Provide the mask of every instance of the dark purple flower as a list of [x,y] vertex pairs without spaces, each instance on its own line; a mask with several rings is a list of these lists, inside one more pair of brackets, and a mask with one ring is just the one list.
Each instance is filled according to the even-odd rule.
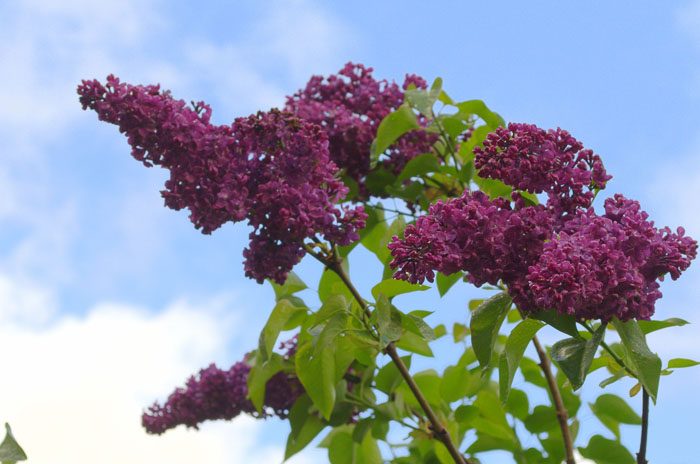
[[[213,364],[200,371],[197,377],[193,376],[187,381],[185,388],[178,388],[171,394],[163,405],[155,403],[142,415],[142,424],[146,431],[153,434],[160,434],[179,425],[183,425],[197,429],[202,422],[210,420],[230,420],[243,413],[258,417],[266,417],[273,414],[284,419],[296,400],[304,391],[296,376],[280,371],[268,380],[266,387],[264,405],[261,416],[247,398],[248,391],[247,382],[250,366],[245,360],[235,363],[229,370],[221,370]],[[288,359],[293,356],[296,349],[296,337],[281,344],[280,348],[285,351],[284,357]]]
[[[375,137],[379,125],[383,118],[403,103],[404,99],[403,91],[395,83],[384,80],[376,80],[372,75],[372,69],[359,64],[347,63],[337,74],[326,77],[313,76],[304,89],[287,98],[286,109],[303,119],[320,125],[328,135],[331,159],[353,179],[358,183],[362,195],[366,195],[364,180],[370,169],[370,146]],[[398,173],[411,158],[429,151],[435,137],[420,131],[414,131],[401,138],[388,152],[380,164],[394,173]],[[425,88],[427,84],[424,79],[414,75],[407,75],[403,88],[406,89],[410,83],[419,88]]]
[[483,192],[466,192],[459,198],[436,202],[431,206],[429,214],[418,219],[415,225],[408,225],[403,239],[394,238],[389,247],[394,258],[390,266],[397,269],[395,277],[416,283],[434,279],[434,271],[450,274],[459,271],[465,271],[470,282],[478,286],[485,283],[496,284],[501,280],[511,282],[524,275],[530,262],[539,256],[544,242],[551,234],[551,217],[542,206],[511,208],[510,203],[504,199],[490,200]]
[[505,127],[498,128],[487,136],[482,147],[475,148],[475,165],[482,177],[500,180],[514,188],[536,194],[545,192],[548,196],[547,206],[558,216],[572,215],[576,210],[590,208],[594,195],[594,190],[605,188],[607,182],[611,177],[606,172],[599,157],[564,130],[560,129],[546,131],[534,125],[512,123]]
[[161,91],[158,86],[135,86],[120,82],[115,76],[108,76],[106,86],[97,81],[83,81],[78,90],[83,108],[95,109],[100,119],[118,125],[132,147],[132,155],[147,166],[159,165],[171,171],[162,194],[168,207],[178,210],[188,207],[191,221],[204,233],[210,233],[225,223],[246,220],[253,226],[250,247],[244,251],[246,275],[260,282],[268,277],[282,283],[290,269],[304,257],[303,241],[320,235],[344,246],[358,239],[357,231],[364,226],[365,214],[361,208],[349,209],[336,206],[347,195],[347,188],[335,176],[337,168],[329,159],[327,133],[318,126],[277,110],[236,119],[231,126],[217,126],[210,123],[211,109],[202,102],[190,109],[183,101],[173,99],[168,91]]

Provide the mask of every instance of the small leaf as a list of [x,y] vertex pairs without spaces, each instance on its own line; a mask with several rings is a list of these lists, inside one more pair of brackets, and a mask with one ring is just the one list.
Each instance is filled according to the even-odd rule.
[[533,319],[526,319],[519,323],[512,331],[505,345],[505,349],[501,355],[499,366],[499,377],[500,397],[503,404],[507,401],[511,386],[518,366],[524,354],[526,348],[539,329],[545,325],[544,323]]
[[[403,379],[395,364],[391,362],[388,363],[380,369],[375,377],[375,386],[381,391],[387,394],[391,394],[395,389],[403,380]],[[411,355],[401,357],[401,359],[408,369],[411,365]]]
[[439,293],[441,297],[445,295],[454,285],[458,281],[463,277],[463,272],[456,272],[452,274],[448,275],[443,274],[438,272],[436,278],[436,282]]
[[524,420],[524,424],[527,430],[533,433],[537,434],[546,432],[557,429],[559,426],[555,409],[550,406],[539,405],[534,408],[532,413]]
[[630,397],[634,397],[640,392],[641,388],[641,383],[638,382],[630,389],[629,394]]
[[377,328],[379,334],[381,347],[385,347],[389,343],[400,339],[403,333],[401,313],[393,309],[388,299],[384,294],[380,293],[378,296],[376,306]]
[[618,440],[620,439],[619,423],[638,425],[641,424],[641,417],[621,398],[612,394],[603,394],[597,398],[595,402],[589,404],[591,410],[606,427],[611,430]]
[[262,409],[266,390],[267,381],[273,376],[282,370],[284,364],[284,360],[280,355],[273,353],[268,359],[263,362],[257,358],[258,354],[256,353],[255,363],[250,371],[247,379],[248,393],[248,397],[259,413]]
[[410,332],[404,332],[396,343],[397,348],[424,356],[429,357],[433,357],[433,353],[428,343],[421,337]]
[[669,318],[664,320],[641,320],[637,322],[638,325],[644,334],[648,334],[653,332],[659,330],[670,327],[679,326],[683,326],[689,324],[689,322],[685,320],[678,318]]
[[657,395],[662,364],[660,358],[655,354],[650,351],[643,333],[635,320],[623,322],[613,318],[613,323],[618,333],[627,354],[628,361],[632,364],[631,368],[636,373],[639,380],[655,403]]
[[327,424],[314,414],[309,414],[312,404],[308,395],[303,395],[296,400],[289,413],[289,420],[291,427],[291,431],[287,439],[285,454],[285,461],[295,454],[302,450],[325,428]]
[[465,337],[469,335],[469,328],[463,324],[454,322],[453,327],[453,338],[455,343],[463,341]]
[[507,411],[515,417],[523,421],[529,416],[529,400],[527,395],[524,391],[517,389],[512,389],[505,406]]
[[335,404],[336,393],[335,384],[335,354],[333,349],[328,349],[322,350],[318,356],[314,356],[312,343],[306,343],[299,347],[295,356],[296,372],[301,382],[309,396],[324,418],[329,420]]
[[578,447],[579,451],[583,457],[593,460],[597,464],[635,464],[636,460],[628,450],[623,445],[616,441],[607,439],[599,435],[594,435],[590,440],[587,447]]
[[4,439],[0,445],[0,461],[5,462],[13,463],[17,461],[22,461],[27,460],[27,456],[21,447],[17,442],[8,423],[5,423],[6,434]]
[[682,358],[675,358],[668,361],[667,368],[671,369],[674,368],[684,368],[696,366],[700,364],[700,362],[695,361],[690,359]]
[[407,104],[403,104],[393,112],[387,115],[381,122],[378,127],[376,137],[371,147],[371,160],[376,161],[381,154],[400,137],[411,130],[420,128],[415,113]]
[[469,114],[475,114],[478,116],[492,129],[505,125],[505,123],[502,117],[489,109],[483,101],[479,100],[471,100],[458,103],[455,106],[459,109],[460,113]]
[[575,338],[580,338],[578,330],[576,326],[576,321],[574,317],[568,314],[561,314],[554,310],[548,310],[546,311],[541,311],[529,314],[528,317],[542,321],[562,332]]
[[440,164],[437,158],[432,153],[426,153],[411,159],[405,166],[399,175],[397,179],[398,182],[402,182],[413,177],[433,172],[436,172],[440,170]]
[[397,295],[419,291],[425,291],[431,287],[424,285],[413,284],[403,280],[387,279],[372,287],[372,294],[376,300],[381,293],[389,299]]
[[293,295],[293,294],[305,289],[309,287],[292,271],[290,271],[283,285],[279,285],[273,281],[270,281],[274,291],[276,298],[278,301],[284,297]]
[[551,353],[552,360],[556,363],[569,380],[574,390],[578,389],[582,386],[591,366],[592,361],[603,338],[606,325],[602,324],[594,333],[590,340],[585,340],[578,338],[567,338],[556,343],[552,346]]
[[290,319],[298,312],[305,312],[306,308],[301,308],[293,305],[291,301],[286,299],[280,299],[271,312],[267,322],[260,334],[258,348],[258,353],[264,363],[271,355],[278,338],[279,334]]
[[471,317],[470,326],[472,337],[472,345],[480,365],[484,369],[488,367],[490,362],[493,349],[499,330],[511,305],[511,298],[505,293],[500,293],[485,301],[475,309]]

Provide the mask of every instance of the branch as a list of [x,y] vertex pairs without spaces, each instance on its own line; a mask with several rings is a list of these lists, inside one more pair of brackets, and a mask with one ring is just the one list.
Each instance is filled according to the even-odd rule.
[[645,389],[643,389],[643,400],[642,421],[642,425],[639,451],[637,454],[637,464],[648,464],[646,457],[647,440],[648,430],[649,401],[649,395]]
[[[406,366],[401,359],[394,344],[390,343],[384,350],[394,363],[428,418],[433,433],[445,446],[454,460],[458,464],[471,464],[460,452],[455,444],[452,440],[447,430],[440,421],[418,386],[412,377]],[[333,257],[326,259],[321,258],[317,255],[313,255],[329,269],[336,273],[346,286],[360,306],[368,316],[372,315],[366,302],[352,283],[349,277],[340,264],[341,262],[336,253]]]
[[565,407],[558,387],[552,371],[550,362],[546,352],[535,335],[533,342],[540,360],[540,366],[545,376],[559,423],[565,448],[566,458],[566,464],[575,464],[573,449],[573,442],[568,423],[568,413]]

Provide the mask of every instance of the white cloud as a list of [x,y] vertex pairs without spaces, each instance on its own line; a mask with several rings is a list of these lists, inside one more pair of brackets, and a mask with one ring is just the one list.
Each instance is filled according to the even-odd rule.
[[[243,416],[229,423],[210,423],[199,432],[178,428],[158,437],[146,435],[139,424],[142,409],[156,398],[162,398],[189,375],[215,358],[222,357],[236,321],[224,315],[220,303],[197,306],[179,302],[154,315],[140,308],[116,304],[101,304],[90,310],[84,318],[63,316],[43,328],[32,328],[4,320],[0,328],[0,349],[2,353],[3,381],[0,387],[0,419],[9,421],[33,464],[90,464],[97,462],[107,464],[167,462],[171,464],[199,462],[218,463],[281,462],[281,446],[261,443],[267,423]],[[40,301],[33,301],[35,288],[17,287],[9,291],[31,310]],[[6,304],[5,291],[12,284],[0,279],[0,304]],[[302,457],[297,462],[311,462]]]

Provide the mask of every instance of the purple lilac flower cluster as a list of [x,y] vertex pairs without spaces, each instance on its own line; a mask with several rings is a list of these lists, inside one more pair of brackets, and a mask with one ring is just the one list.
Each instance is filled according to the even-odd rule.
[[[197,377],[193,376],[187,381],[185,388],[178,388],[171,394],[163,405],[155,403],[142,415],[142,424],[146,431],[153,434],[160,434],[179,425],[196,428],[203,422],[209,420],[230,420],[243,413],[258,417],[267,417],[271,415],[286,418],[291,407],[304,390],[297,378],[284,372],[277,373],[267,381],[263,411],[260,415],[247,397],[247,379],[251,366],[244,360],[236,363],[229,370],[221,370],[213,364],[200,371]],[[296,337],[281,344],[281,349],[286,350],[285,357],[290,358],[296,350]]]
[[396,270],[395,277],[416,283],[434,279],[436,270],[445,274],[465,270],[467,280],[476,285],[505,283],[517,306],[526,313],[549,308],[582,319],[648,319],[653,315],[655,301],[660,297],[659,282],[668,273],[675,281],[697,255],[697,242],[684,234],[684,229],[656,228],[637,202],[618,195],[606,200],[603,215],[597,215],[591,206],[594,189],[602,189],[609,178],[598,156],[560,129],[547,131],[525,124],[511,124],[487,136],[487,142],[476,158],[482,176],[498,179],[518,189],[534,193],[546,193],[549,198],[547,205],[528,206],[517,192],[512,195],[513,202],[500,198],[492,200],[480,192],[465,192],[461,197],[435,203],[428,214],[407,227],[403,239],[394,238],[389,247],[394,258],[391,264]]
[[189,107],[158,87],[125,84],[110,75],[105,85],[96,80],[82,82],[78,89],[83,109],[94,109],[101,120],[114,124],[127,136],[134,157],[148,166],[159,165],[171,171],[162,193],[166,206],[176,210],[188,208],[193,225],[207,235],[228,221],[235,222],[247,219],[254,229],[250,236],[250,246],[244,251],[246,275],[259,281],[269,278],[281,283],[291,269],[304,255],[303,243],[305,239],[320,235],[341,245],[348,244],[358,239],[357,231],[363,227],[366,216],[361,207],[353,209],[337,207],[349,190],[334,176],[338,168],[329,159],[327,134],[319,126],[288,113],[274,110],[236,119],[232,125],[215,125],[210,123],[211,109],[201,101]]
[[[359,64],[347,63],[338,73],[327,77],[313,76],[304,89],[287,98],[286,109],[303,119],[320,125],[328,135],[331,159],[353,179],[358,183],[361,195],[366,195],[364,180],[370,169],[370,146],[375,137],[379,125],[383,118],[403,103],[405,94],[396,83],[375,79],[372,75],[372,69]],[[380,163],[391,172],[398,173],[409,160],[420,154],[428,152],[435,139],[433,135],[420,131],[413,131],[401,138],[388,150],[386,158]],[[423,89],[427,87],[426,81],[417,75],[407,75],[403,87],[404,91],[411,85]]]
[[514,188],[535,194],[546,193],[548,197],[547,206],[556,214],[560,216],[573,214],[577,209],[590,207],[594,196],[593,189],[604,189],[611,176],[606,173],[599,156],[589,149],[584,149],[581,143],[564,130],[560,129],[546,131],[534,125],[512,123],[505,127],[499,128],[487,136],[482,147],[475,148],[475,166],[479,171],[479,176],[500,180]]

